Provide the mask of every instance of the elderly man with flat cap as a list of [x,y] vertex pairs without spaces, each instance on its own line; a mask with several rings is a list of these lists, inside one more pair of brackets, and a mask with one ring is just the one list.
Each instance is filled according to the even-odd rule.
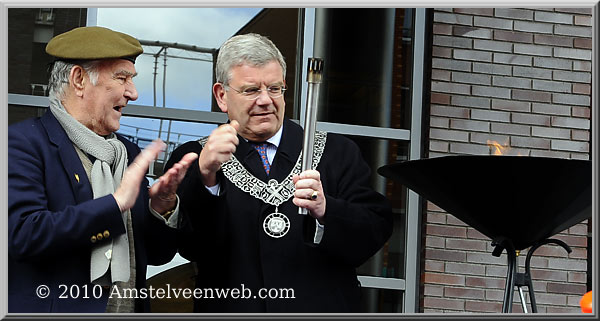
[[157,265],[169,262],[176,252],[175,237],[178,228],[179,202],[176,190],[189,165],[198,157],[191,152],[168,171],[150,188],[145,177],[149,165],[164,148],[164,143],[156,141],[143,150],[116,133],[123,108],[139,96],[132,79],[136,75],[135,58],[143,51],[139,42],[131,36],[100,27],[81,27],[57,36],[48,43],[45,51],[56,58],[50,77],[50,108],[42,117],[23,121],[8,128],[8,313],[55,312],[133,312],[148,311],[148,300],[137,299],[131,294],[145,287],[147,264]]

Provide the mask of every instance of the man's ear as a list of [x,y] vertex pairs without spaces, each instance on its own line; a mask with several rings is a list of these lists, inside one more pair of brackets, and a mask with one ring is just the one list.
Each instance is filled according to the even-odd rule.
[[215,83],[213,86],[213,94],[218,105],[222,112],[228,113],[227,112],[228,108],[227,107],[227,102],[225,98],[226,91],[224,85],[220,83]]
[[78,65],[76,65],[71,68],[69,76],[69,82],[70,86],[74,89],[75,94],[80,97],[83,95],[83,91],[87,82],[86,83],[85,77],[85,73],[82,67]]

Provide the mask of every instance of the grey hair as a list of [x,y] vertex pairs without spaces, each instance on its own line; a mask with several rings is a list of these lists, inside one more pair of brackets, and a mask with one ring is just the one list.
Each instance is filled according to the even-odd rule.
[[217,82],[228,85],[231,78],[231,68],[241,65],[246,64],[256,67],[261,67],[272,61],[277,61],[282,68],[284,80],[286,75],[286,64],[283,56],[279,50],[270,39],[261,35],[253,33],[238,35],[227,40],[221,47],[218,54],[215,73]]
[[58,60],[54,62],[49,79],[49,96],[56,97],[60,99],[64,98],[65,92],[69,85],[69,76],[72,68],[77,65],[81,66],[88,74],[90,81],[93,86],[96,86],[99,75],[99,68],[102,61],[98,60],[87,61],[80,63],[72,63]]

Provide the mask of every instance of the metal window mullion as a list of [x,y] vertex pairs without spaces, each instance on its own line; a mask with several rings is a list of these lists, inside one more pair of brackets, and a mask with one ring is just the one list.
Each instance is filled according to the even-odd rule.
[[86,21],[86,26],[97,26],[97,22],[98,8],[87,8]]
[[[421,157],[421,128],[423,96],[423,75],[425,44],[425,8],[415,8],[414,31],[413,64],[412,74],[411,99],[412,112],[411,113],[411,135],[409,157],[410,161]],[[413,191],[409,189],[408,194],[406,234],[406,267],[405,271],[406,289],[404,299],[404,307],[403,311],[406,313],[414,313],[418,312],[418,306],[420,266],[420,216],[419,212],[420,196]]]

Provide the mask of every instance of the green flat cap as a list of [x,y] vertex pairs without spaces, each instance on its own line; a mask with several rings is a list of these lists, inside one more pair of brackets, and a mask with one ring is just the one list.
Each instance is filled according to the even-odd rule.
[[62,60],[94,60],[99,59],[122,58],[130,60],[134,63],[136,57],[143,52],[142,47],[137,39],[124,33],[114,31],[103,27],[92,26],[88,27],[79,27],[58,35],[51,39],[46,48],[46,52],[50,55]]

